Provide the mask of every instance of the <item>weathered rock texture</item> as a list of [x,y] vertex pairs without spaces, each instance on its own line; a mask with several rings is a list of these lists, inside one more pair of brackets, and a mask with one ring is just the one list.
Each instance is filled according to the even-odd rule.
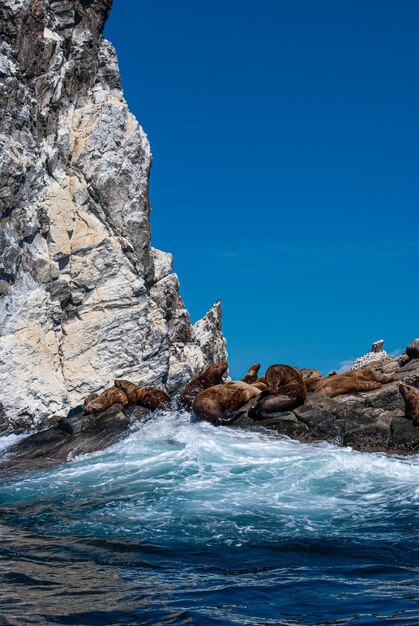
[[150,146],[142,128],[129,112],[121,90],[118,65],[114,48],[101,34],[113,0],[2,0],[0,7],[1,28],[0,37],[0,276],[0,400],[10,423],[40,424],[49,416],[78,404],[86,395],[110,385],[115,377],[129,378],[139,384],[162,386],[172,393],[214,360],[226,360],[226,344],[221,332],[221,308],[219,302],[193,327],[179,293],[178,277],[172,273],[172,255],[150,247],[148,186],[151,162]]
[[384,340],[378,340],[373,343],[370,351],[364,355],[356,359],[353,364],[352,369],[358,369],[369,365],[378,361],[380,361],[386,358],[391,358],[383,348]]
[[33,434],[7,449],[5,453],[0,453],[0,471],[12,469],[18,473],[48,467],[57,463],[66,461],[79,455],[99,451],[119,441],[128,434],[130,427],[137,422],[149,419],[152,415],[151,411],[142,407],[134,407],[134,411],[129,415],[120,404],[114,404],[106,410],[99,413],[87,415],[80,413],[70,418],[61,418],[55,416],[55,423],[51,427]]

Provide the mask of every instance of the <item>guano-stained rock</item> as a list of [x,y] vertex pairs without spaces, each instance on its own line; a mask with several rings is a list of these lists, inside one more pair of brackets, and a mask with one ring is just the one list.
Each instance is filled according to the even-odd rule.
[[10,429],[15,423],[39,426],[53,413],[62,413],[79,404],[85,396],[111,385],[114,378],[128,378],[142,385],[165,386],[170,393],[183,386],[191,377],[216,360],[226,360],[226,344],[221,332],[221,308],[219,303],[194,327],[180,296],[178,279],[172,272],[172,256],[151,247],[148,189],[152,153],[145,133],[128,109],[121,90],[118,63],[113,45],[102,37],[102,30],[111,8],[112,0],[3,0],[0,7],[0,140],[2,147],[0,154],[0,397]]

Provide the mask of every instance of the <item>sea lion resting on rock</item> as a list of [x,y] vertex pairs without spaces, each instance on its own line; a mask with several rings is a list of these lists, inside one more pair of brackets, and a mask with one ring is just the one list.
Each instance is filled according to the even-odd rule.
[[304,379],[305,389],[306,387],[306,392],[311,392],[315,390],[316,386],[321,382],[325,381],[326,377],[320,376],[315,376],[308,378]]
[[306,390],[303,378],[301,374],[296,368],[286,365],[273,365],[268,368],[263,378],[266,385],[267,389],[261,393],[259,397],[250,409],[248,415],[253,419],[262,419],[274,413],[278,413],[291,410],[303,404],[306,396]]
[[171,399],[163,390],[149,386],[141,387],[127,380],[119,379],[113,381],[116,387],[124,391],[127,396],[129,403],[141,406],[153,410],[167,407],[171,403]]
[[314,377],[321,377],[321,375],[320,370],[313,368],[300,368],[299,370],[304,380],[310,379]]
[[205,420],[217,425],[228,424],[235,420],[235,412],[237,411],[250,400],[260,394],[260,389],[241,381],[235,381],[213,386],[199,393],[193,401],[192,408],[192,413],[197,420]]
[[336,376],[336,372],[332,371],[324,377],[320,375],[314,375],[308,378],[304,378],[304,382],[306,389],[307,392],[311,392],[314,391],[320,381],[326,381],[329,377]]
[[100,396],[98,395],[100,394],[93,393],[91,394],[89,394],[85,399],[83,405],[85,407],[91,402]]
[[258,372],[261,366],[260,364],[254,364],[249,367],[248,371],[245,376],[240,380],[248,384],[252,384],[255,383],[258,379]]
[[180,393],[178,401],[181,406],[189,410],[191,409],[194,400],[200,392],[214,386],[222,383],[224,374],[227,372],[228,366],[227,362],[219,362],[210,366],[202,373],[194,378],[184,387]]
[[110,387],[92,400],[90,395],[86,400],[88,400],[87,404],[85,404],[84,409],[85,413],[94,413],[106,410],[111,406],[118,403],[125,407],[129,402],[127,396],[122,389],[115,387]]
[[253,386],[263,391],[267,389],[268,389],[267,385],[263,382],[259,380],[255,381],[257,382],[252,383],[252,387]]
[[320,393],[332,397],[339,395],[364,391],[370,391],[381,388],[382,384],[392,382],[395,380],[393,376],[381,373],[369,368],[362,368],[323,378],[314,383],[310,389],[315,393]]
[[399,385],[399,389],[405,401],[405,414],[406,418],[411,419],[415,426],[419,426],[419,390],[407,384],[402,383]]
[[265,376],[263,375],[257,379],[255,383],[251,383],[254,385],[256,385],[263,390],[268,388],[266,383]]

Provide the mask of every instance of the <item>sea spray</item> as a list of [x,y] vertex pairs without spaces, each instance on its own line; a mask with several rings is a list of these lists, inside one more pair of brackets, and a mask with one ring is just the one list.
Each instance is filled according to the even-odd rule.
[[[315,536],[319,539],[342,535],[349,537],[383,532],[382,542],[392,541],[395,534],[400,533],[404,518],[412,514],[419,495],[419,460],[416,456],[399,458],[380,454],[365,454],[324,444],[306,445],[260,430],[245,430],[191,423],[188,414],[180,412],[161,412],[151,420],[138,426],[126,439],[102,452],[79,457],[49,470],[33,472],[3,483],[0,487],[0,496],[4,504],[27,508],[35,503],[40,517],[39,532],[85,533],[121,537],[134,535],[152,543],[157,542],[209,544],[263,544],[291,537]],[[59,505],[60,518],[46,521],[45,510]],[[71,521],[70,525],[61,522],[66,513]]]
[[[0,571],[3,615],[20,624],[34,623],[93,624],[280,624],[381,623],[390,619],[397,624],[418,624],[419,543],[417,538],[419,458],[360,453],[322,443],[308,445],[285,439],[263,429],[243,430],[191,422],[187,412],[158,412],[152,419],[133,428],[125,439],[101,452],[75,458],[59,466],[18,476],[6,474],[0,488]],[[0,442],[6,446],[16,441],[11,437]]]

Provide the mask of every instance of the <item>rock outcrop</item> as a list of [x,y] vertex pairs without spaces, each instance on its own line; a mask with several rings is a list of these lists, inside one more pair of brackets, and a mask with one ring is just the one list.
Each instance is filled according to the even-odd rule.
[[392,359],[383,348],[384,340],[378,340],[373,343],[370,351],[364,355],[356,359],[352,365],[352,369],[358,369],[369,365],[376,362],[388,358]]
[[[320,392],[308,394],[303,405],[287,412],[272,415],[264,419],[255,421],[250,416],[250,405],[242,408],[240,417],[232,426],[249,427],[261,426],[282,435],[304,442],[325,441],[342,446],[349,446],[357,450],[368,452],[388,452],[394,454],[415,454],[419,452],[419,421],[416,417],[419,413],[419,358],[411,358],[404,355],[397,358],[387,357],[366,365],[384,373],[392,374],[394,381],[382,384],[381,388],[371,391],[344,394],[331,398],[324,395]],[[417,356],[412,348],[408,353]]]
[[0,454],[0,472],[6,470],[10,478],[10,471],[17,473],[44,468],[69,460],[79,455],[100,451],[116,443],[128,434],[131,428],[136,422],[145,421],[151,417],[152,412],[143,407],[133,407],[133,411],[129,412],[125,411],[121,404],[114,404],[106,410],[99,413],[87,415],[83,413],[78,413],[72,417],[62,418],[54,416],[56,422],[48,428],[32,434],[9,448],[4,453]]
[[145,133],[127,107],[121,88],[117,58],[112,45],[101,36],[113,0],[3,0],[0,7],[1,28],[0,37],[0,254],[0,401],[9,424],[40,425],[53,413],[63,413],[89,394],[110,385],[114,378],[128,378],[139,384],[165,387],[171,394],[213,361],[226,360],[226,344],[221,332],[221,306],[217,302],[204,318],[193,326],[180,295],[177,276],[172,272],[172,256],[151,247],[148,188],[152,154]]

